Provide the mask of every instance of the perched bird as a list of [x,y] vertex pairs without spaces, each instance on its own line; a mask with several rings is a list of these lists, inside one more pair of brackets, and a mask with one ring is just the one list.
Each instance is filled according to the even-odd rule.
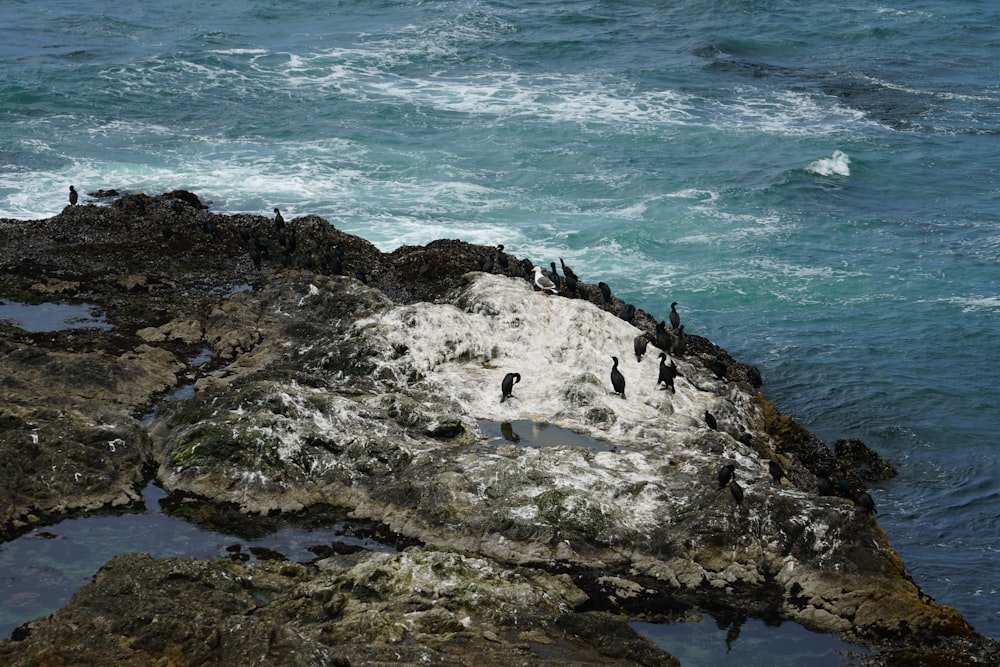
[[662,350],[668,350],[672,347],[671,338],[669,332],[667,331],[665,323],[663,321],[656,323],[655,334],[655,345]]
[[870,494],[867,492],[863,492],[858,499],[858,504],[869,514],[873,514],[877,513],[874,501]]
[[560,258],[560,264],[562,268],[565,282],[567,289],[575,293],[577,290],[578,278],[571,268],[565,264],[562,258]]
[[663,384],[665,389],[669,389],[672,393],[676,393],[674,380],[678,373],[676,365],[672,359],[668,367],[665,362],[667,356],[664,352],[659,355],[659,371],[657,383],[657,387]]
[[561,287],[561,280],[556,268],[555,261],[551,262],[550,261],[551,273],[550,275],[557,289]]
[[531,268],[535,275],[534,282],[537,287],[544,293],[550,292],[558,295],[558,291],[555,285],[549,277],[545,275],[540,267],[536,265]]
[[728,368],[727,370],[727,365],[723,361],[713,356],[707,363],[708,368],[715,374],[718,379],[725,379]]
[[276,229],[280,232],[284,227],[284,220],[280,212],[279,208],[274,208],[275,217],[274,221]]
[[521,378],[520,373],[512,372],[506,374],[501,383],[502,394],[500,402],[502,403],[509,398],[513,398],[512,392],[513,388],[513,385],[520,382]]
[[632,304],[625,304],[618,316],[623,320],[630,323],[633,321],[636,313],[636,307]]
[[634,351],[638,362],[641,362],[643,356],[646,352],[649,340],[645,333],[635,337],[633,341]]
[[611,298],[611,292],[610,287],[603,281],[598,283],[598,287],[600,290],[605,301],[609,301]]
[[726,486],[735,479],[735,464],[726,464],[718,472],[718,480],[720,489]]
[[496,253],[497,261],[503,269],[507,269],[509,265],[507,256],[504,252],[504,245],[499,243],[496,247]]
[[480,268],[482,272],[488,273],[492,273],[495,261],[492,254],[485,257],[482,263]]
[[73,185],[69,185],[69,201],[70,205],[76,205],[78,201],[78,193]]
[[684,331],[684,325],[680,325],[677,330],[672,344],[671,351],[672,355],[678,357],[683,357],[686,349],[686,341]]
[[677,302],[671,302],[671,310],[669,315],[669,319],[672,329],[677,330],[680,325],[680,318],[679,314],[676,310]]
[[742,503],[744,496],[744,492],[742,487],[734,479],[729,482],[729,486],[732,496],[737,504]]
[[709,428],[713,430],[717,430],[718,426],[717,421],[714,415],[707,410],[705,410],[704,418],[706,424]]
[[782,466],[776,461],[772,459],[768,461],[768,470],[774,482],[780,484],[781,478],[785,476]]
[[624,399],[626,398],[625,391],[625,381],[624,377],[618,368],[619,361],[617,357],[612,357],[613,363],[610,375],[614,393],[619,395]]

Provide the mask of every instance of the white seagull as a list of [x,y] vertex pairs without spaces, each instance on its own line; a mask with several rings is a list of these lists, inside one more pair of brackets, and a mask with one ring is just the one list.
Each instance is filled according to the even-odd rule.
[[552,280],[542,272],[542,269],[536,265],[532,269],[535,275],[534,281],[536,286],[544,292],[551,292],[555,294],[558,294],[556,287]]

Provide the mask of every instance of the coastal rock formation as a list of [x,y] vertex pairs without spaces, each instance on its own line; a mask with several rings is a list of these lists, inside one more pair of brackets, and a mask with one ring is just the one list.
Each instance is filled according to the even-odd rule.
[[[57,655],[54,665],[83,655],[101,626],[120,639],[121,657],[140,664],[171,652],[187,661],[216,662],[267,654],[282,665],[290,651],[331,660],[386,660],[392,650],[414,657],[418,648],[438,658],[462,645],[497,662],[526,650],[545,665],[533,643],[573,646],[581,658],[668,665],[670,658],[626,633],[604,613],[662,620],[692,607],[787,619],[881,649],[887,660],[898,651],[996,657],[997,645],[977,635],[956,611],[933,603],[915,584],[863,500],[863,481],[853,467],[772,405],[759,391],[759,374],[698,335],[686,334],[682,352],[654,316],[638,310],[620,318],[624,303],[583,282],[557,296],[537,292],[528,279],[533,262],[454,240],[385,252],[314,217],[296,218],[277,231],[268,217],[212,215],[187,194],[158,197],[127,195],[114,207],[77,206],[46,222],[0,221],[0,295],[26,302],[69,300],[100,305],[111,330],[32,333],[10,324],[2,329],[3,404],[0,455],[18,465],[0,470],[0,520],[7,536],[62,512],[140,502],[138,487],[149,469],[179,503],[188,497],[258,515],[339,506],[426,546],[391,556],[374,553],[308,567],[291,564],[187,563],[119,556],[53,618],[29,623],[0,645],[0,659],[30,661],[30,656]],[[128,617],[151,618],[163,612],[165,581],[179,598],[208,587],[219,595],[205,606],[214,654],[197,654],[205,638],[173,625],[159,645],[136,623],[109,621],[115,589],[147,591],[129,602]],[[595,445],[525,446],[484,436],[483,423],[521,420],[554,425],[594,438]],[[669,353],[679,371],[674,393],[657,387],[659,350]],[[441,581],[408,593],[405,585],[376,583],[431,570]],[[613,394],[608,376],[612,354],[620,358],[629,399]],[[496,577],[515,577],[520,591],[504,619],[491,612],[508,604]],[[634,337],[645,331],[655,348],[639,363],[631,353]],[[500,403],[502,377],[511,371],[522,374],[513,398]],[[718,485],[717,472],[731,463],[741,494]],[[193,390],[187,399],[159,401],[182,384]],[[603,639],[579,643],[573,636],[594,636],[594,627],[606,628]],[[780,463],[785,476],[775,481],[768,461]],[[717,416],[718,429],[704,426],[705,411]],[[478,608],[462,590],[479,590]]]

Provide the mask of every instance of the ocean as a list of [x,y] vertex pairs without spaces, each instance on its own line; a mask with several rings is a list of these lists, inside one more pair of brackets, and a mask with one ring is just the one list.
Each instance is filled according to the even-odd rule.
[[663,319],[676,300],[687,332],[705,336],[762,371],[765,395],[824,441],[858,437],[894,464],[901,474],[872,490],[879,519],[918,584],[938,602],[958,608],[980,632],[1000,640],[1000,410],[996,407],[991,365],[1000,361],[1000,5],[972,0],[855,0],[845,3],[779,0],[570,1],[486,0],[246,1],[6,0],[0,4],[0,218],[41,219],[62,211],[71,183],[83,194],[104,188],[155,194],[176,189],[195,191],[219,213],[314,214],[387,250],[449,237],[494,246],[544,265],[562,258],[587,282],[606,281],[618,296]]

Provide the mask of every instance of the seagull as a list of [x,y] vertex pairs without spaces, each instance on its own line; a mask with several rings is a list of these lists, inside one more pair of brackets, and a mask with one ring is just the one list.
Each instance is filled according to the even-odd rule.
[[531,268],[535,276],[534,281],[536,286],[544,293],[551,292],[555,294],[559,294],[553,281],[549,277],[545,275],[540,267],[536,265]]

